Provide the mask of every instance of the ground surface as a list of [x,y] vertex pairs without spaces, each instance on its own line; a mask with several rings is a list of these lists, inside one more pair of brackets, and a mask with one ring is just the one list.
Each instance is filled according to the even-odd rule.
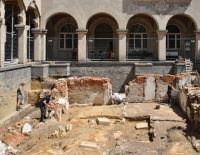
[[[71,106],[67,113],[62,115],[62,120],[60,124],[54,117],[50,120],[47,120],[46,123],[40,123],[32,132],[23,143],[18,146],[18,150],[26,150],[21,154],[34,155],[51,155],[55,154],[84,155],[113,155],[136,154],[140,155],[142,154],[146,155],[150,154],[155,155],[165,154],[176,155],[196,155],[197,153],[193,148],[188,140],[187,140],[183,131],[189,128],[188,133],[195,134],[189,126],[191,125],[184,122],[185,117],[178,106],[169,107],[166,105],[161,105],[159,110],[155,110],[156,103],[142,103],[132,104],[126,105],[125,112],[121,105],[117,106],[87,106],[83,107]],[[0,128],[0,136],[2,137],[7,130],[8,126],[13,126],[17,121],[21,120],[25,117],[35,118],[39,119],[40,115],[40,111],[39,108],[30,107],[29,109],[15,118],[8,124]],[[50,135],[56,131],[59,131],[59,125],[64,127],[69,124],[72,124],[72,131],[68,131],[65,136],[58,138],[49,138]],[[95,122],[97,117],[105,117],[111,120],[110,126],[99,126],[95,124],[91,127],[87,121]],[[136,130],[135,125],[141,122],[148,122],[149,124],[156,133],[155,137],[149,134],[150,130],[148,129]],[[81,148],[80,145],[82,141],[87,141],[97,143],[97,148],[93,149],[89,148]],[[118,131],[121,131],[124,135],[121,140],[115,140],[112,135]],[[115,124],[116,121],[123,116],[124,111],[126,114],[126,124]]]

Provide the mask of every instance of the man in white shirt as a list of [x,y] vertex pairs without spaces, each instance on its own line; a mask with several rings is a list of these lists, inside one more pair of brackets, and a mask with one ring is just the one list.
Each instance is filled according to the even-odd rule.
[[123,98],[117,93],[115,93],[113,92],[112,100],[114,101],[114,105],[118,105],[122,103],[123,102]]

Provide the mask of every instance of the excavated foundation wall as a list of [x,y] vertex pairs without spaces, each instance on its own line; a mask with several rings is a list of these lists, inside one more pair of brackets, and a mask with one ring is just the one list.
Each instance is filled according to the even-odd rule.
[[69,103],[72,104],[84,104],[103,105],[108,104],[110,99],[112,95],[112,85],[110,84],[110,80],[107,78],[102,78],[88,77],[78,78],[74,77],[76,78],[69,78],[67,81],[68,87]]
[[[200,131],[200,96],[199,79],[199,75],[197,74],[191,74],[190,76],[191,80],[191,84],[189,85],[183,85],[180,87],[179,100],[179,104],[182,110],[188,117],[192,124],[193,123],[194,125],[196,130]],[[182,82],[186,80],[186,78],[184,78],[180,77]]]
[[[168,101],[168,96],[167,92],[168,90],[168,86],[172,81],[174,88],[179,89],[179,87],[188,83],[190,84],[191,79],[191,75],[189,74],[181,74],[175,75],[177,76],[166,74],[168,75],[153,75],[137,76],[134,80],[129,82],[129,86],[128,84],[125,88],[126,91],[125,92],[127,97],[127,101],[130,103],[140,103],[144,102],[145,103],[156,102],[167,103]],[[172,91],[172,103],[176,103],[179,101],[179,97],[178,92],[174,91]]]
[[11,66],[6,68],[1,68],[0,71],[0,119],[2,119],[12,113],[16,111],[17,101],[17,89],[19,88],[20,84],[21,83],[25,83],[25,85],[22,89],[24,97],[24,103],[27,104],[28,102],[28,91],[30,90],[31,78],[31,66],[29,65],[19,65],[15,66]]
[[73,77],[74,78],[64,79],[57,79],[59,80],[51,79],[47,79],[43,81],[40,81],[32,79],[31,85],[32,91],[31,89],[28,93],[29,104],[37,104],[40,99],[44,97],[53,95],[54,96],[59,96],[51,93],[53,93],[51,89],[52,89],[53,85],[55,85],[58,90],[63,93],[61,96],[67,96],[67,101],[68,99],[70,104],[88,104],[99,105],[108,104],[110,99],[112,95],[112,86],[109,79],[105,78],[85,77],[81,78]]

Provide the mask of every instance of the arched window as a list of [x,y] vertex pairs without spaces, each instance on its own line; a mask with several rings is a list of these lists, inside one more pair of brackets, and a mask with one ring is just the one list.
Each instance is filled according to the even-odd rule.
[[166,29],[168,30],[168,32],[166,36],[166,48],[169,49],[179,49],[181,45],[179,44],[181,44],[180,39],[180,29],[175,25],[168,25]]
[[95,30],[95,33],[113,33],[113,31],[110,25],[103,23],[99,25],[98,25]]
[[60,49],[64,49],[71,50],[77,49],[78,37],[78,35],[76,33],[76,29],[77,29],[74,25],[70,24],[68,24],[64,25],[61,29],[60,34]]
[[129,35],[130,39],[129,44],[130,44],[130,48],[137,49],[147,49],[147,33],[146,29],[143,25],[137,24],[133,26],[130,30],[130,37]]

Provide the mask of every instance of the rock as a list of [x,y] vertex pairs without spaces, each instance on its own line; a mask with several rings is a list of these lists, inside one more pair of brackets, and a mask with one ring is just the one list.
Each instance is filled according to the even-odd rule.
[[64,132],[65,134],[66,130],[66,129],[60,125],[59,126],[59,132],[62,133]]
[[65,153],[68,149],[69,150],[68,146],[66,146],[68,145],[64,146],[63,150]]
[[25,123],[22,129],[22,130],[23,135],[24,133],[28,133],[32,131],[32,127],[29,123]]
[[196,143],[196,139],[193,135],[191,138],[192,145],[194,145],[195,147]]
[[20,128],[22,127],[22,123],[21,122],[17,122],[17,124],[16,122],[14,126],[19,129]]
[[6,144],[2,143],[2,141],[0,141],[0,154],[5,154],[5,152],[8,147]]
[[116,144],[116,146],[119,146],[123,144],[123,141],[122,140],[118,140]]
[[67,131],[71,131],[72,129],[72,124],[68,124],[67,127]]
[[136,125],[136,129],[148,129],[148,123],[139,123],[137,124]]
[[96,148],[97,147],[97,143],[90,142],[84,141],[83,140],[80,146],[80,147],[85,148]]
[[110,120],[106,118],[97,118],[97,122],[99,126],[100,125],[109,126],[110,124]]
[[13,129],[11,128],[13,127],[8,127],[8,132],[11,133]]
[[113,138],[116,140],[123,140],[124,133],[120,132],[122,131],[116,131],[118,132],[113,134]]

